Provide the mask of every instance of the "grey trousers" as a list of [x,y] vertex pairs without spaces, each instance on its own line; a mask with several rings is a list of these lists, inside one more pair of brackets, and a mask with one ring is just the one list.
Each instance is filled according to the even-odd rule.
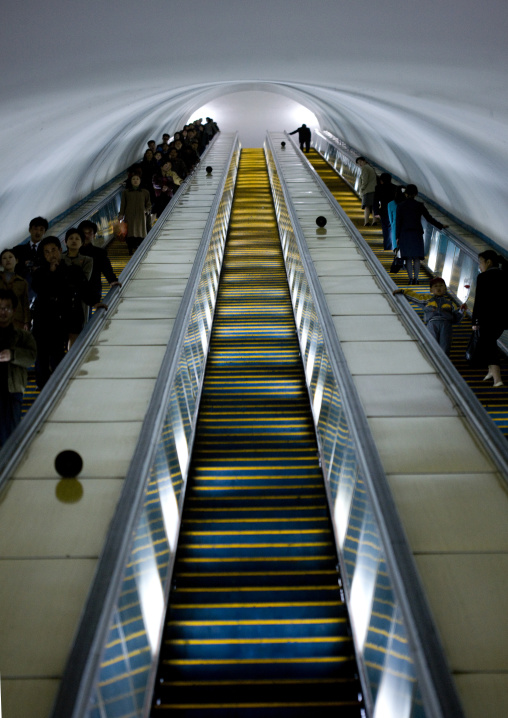
[[451,346],[452,336],[452,322],[444,320],[437,319],[429,321],[427,328],[432,335],[438,342],[441,347],[446,354],[449,355]]

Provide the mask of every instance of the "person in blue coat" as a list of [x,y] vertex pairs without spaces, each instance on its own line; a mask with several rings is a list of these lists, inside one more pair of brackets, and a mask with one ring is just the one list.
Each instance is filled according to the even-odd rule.
[[388,220],[390,225],[391,247],[394,251],[397,249],[396,224],[396,214],[398,205],[406,199],[404,193],[406,188],[399,186],[396,187],[394,199],[388,203],[387,209],[388,215]]
[[406,199],[397,206],[396,223],[396,230],[397,246],[400,251],[400,256],[405,262],[409,284],[417,285],[421,261],[424,257],[424,246],[422,217],[438,229],[443,229],[447,227],[431,216],[423,203],[416,201],[418,190],[414,184],[408,184],[406,188],[405,195]]

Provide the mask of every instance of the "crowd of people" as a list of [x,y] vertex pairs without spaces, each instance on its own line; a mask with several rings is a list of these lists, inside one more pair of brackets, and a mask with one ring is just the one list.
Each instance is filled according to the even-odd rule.
[[[27,383],[27,369],[34,364],[37,387],[42,389],[89,319],[93,308],[107,308],[101,301],[103,276],[111,286],[120,286],[106,251],[95,243],[98,225],[88,219],[66,231],[64,248],[58,237],[46,235],[50,224],[44,217],[35,217],[29,224],[29,241],[0,252],[0,448],[21,419],[23,393]],[[199,120],[175,133],[171,142],[169,134],[164,134],[160,145],[150,139],[142,160],[129,168],[126,186],[122,193],[119,219],[127,224],[126,240],[129,253],[133,253],[147,235],[151,225],[168,204],[174,192],[196,165],[208,143],[219,130],[211,117],[204,124]],[[416,201],[417,187],[409,183],[405,188],[393,186],[389,173],[383,173],[378,179],[374,170],[362,156],[356,162],[361,167],[360,186],[365,225],[372,214],[372,225],[381,220],[384,248],[396,251],[405,263],[410,285],[417,285],[421,260],[424,256],[422,217],[440,230],[445,227],[432,217],[421,202]],[[474,328],[480,338],[479,345],[481,360],[489,368],[485,380],[492,379],[495,387],[503,386],[497,340],[508,325],[508,307],[505,296],[506,262],[495,251],[489,250],[479,255],[480,274],[478,278],[473,314]],[[398,289],[424,306],[425,323],[446,353],[450,351],[452,324],[461,320],[466,306],[457,307],[448,293],[444,279],[436,277],[431,280],[429,295]]]
[[[373,167],[369,165],[365,157],[356,157],[356,163],[361,169],[359,179],[359,191],[364,212],[364,225],[373,225],[380,221],[383,237],[383,249],[394,251],[407,270],[409,285],[418,285],[421,262],[425,255],[423,219],[438,229],[443,229],[447,227],[431,216],[423,203],[416,200],[418,189],[414,184],[407,184],[405,188],[393,185],[391,175],[385,172],[378,177]],[[496,343],[508,325],[508,300],[505,289],[508,283],[507,261],[493,250],[487,250],[479,254],[479,274],[476,285],[475,301],[473,309],[473,329],[478,338],[475,353],[475,366],[489,366],[484,381],[492,380],[495,388],[504,386],[501,376],[501,353]],[[397,288],[392,294],[403,294],[423,307],[425,325],[446,354],[450,354],[453,324],[460,322],[467,308],[465,304],[458,306],[448,292],[444,278],[436,276],[429,280],[429,293]]]
[[383,246],[385,250],[393,250],[403,262],[408,275],[409,284],[418,286],[421,262],[425,257],[423,219],[438,229],[443,229],[447,227],[431,216],[423,203],[416,200],[418,190],[415,184],[409,184],[404,188],[393,185],[391,174],[384,172],[378,177],[374,169],[363,156],[356,157],[356,163],[361,169],[359,177],[359,191],[364,212],[364,226],[368,226],[372,214],[371,226],[375,225],[380,221],[383,237]]
[[[87,322],[94,308],[108,308],[101,301],[103,276],[111,286],[121,286],[105,250],[96,244],[97,225],[88,219],[67,230],[63,247],[59,237],[46,235],[50,223],[43,217],[34,217],[29,224],[29,241],[1,251],[0,259],[0,448],[21,420],[23,395],[28,379],[28,368],[35,364],[35,377],[38,389],[42,389]],[[151,139],[142,161],[131,165],[122,195],[119,219],[127,223],[126,244],[131,255],[146,236],[153,220],[159,216],[179,185],[194,168],[208,143],[219,130],[213,119],[207,118],[205,124],[199,119],[175,133],[171,142],[169,134],[164,134],[159,145]]]
[[126,188],[122,194],[119,220],[126,223],[126,239],[129,255],[133,253],[139,246],[150,229],[153,221],[158,218],[168,204],[175,191],[196,166],[201,155],[212,138],[219,130],[218,126],[212,118],[207,117],[205,124],[199,119],[185,126],[182,130],[175,132],[171,142],[169,134],[164,133],[161,142],[157,145],[155,140],[149,140],[142,161],[133,165],[130,169]]

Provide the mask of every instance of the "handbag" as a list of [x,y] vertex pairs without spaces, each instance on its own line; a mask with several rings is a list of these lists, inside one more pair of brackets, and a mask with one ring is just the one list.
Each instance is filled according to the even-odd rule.
[[466,350],[465,355],[466,360],[471,367],[480,367],[485,365],[485,362],[482,356],[483,352],[480,339],[480,331],[479,327],[477,329],[472,331]]
[[405,264],[404,260],[400,257],[400,250],[399,250],[394,258],[389,271],[390,273],[397,274],[400,270],[404,268]]

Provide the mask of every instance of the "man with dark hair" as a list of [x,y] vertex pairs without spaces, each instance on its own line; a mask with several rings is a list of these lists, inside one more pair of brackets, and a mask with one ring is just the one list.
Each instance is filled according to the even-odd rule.
[[203,127],[203,130],[207,137],[207,140],[210,141],[215,134],[219,131],[217,125],[211,117],[207,117],[206,122]]
[[102,291],[101,275],[103,275],[112,287],[121,285],[114,272],[112,266],[105,249],[96,246],[92,243],[97,233],[97,225],[93,222],[89,220],[85,220],[79,224],[78,229],[82,231],[84,238],[84,243],[79,251],[81,255],[93,258],[93,268],[89,283],[92,290],[94,303],[100,302]]
[[170,151],[169,155],[169,159],[171,163],[173,169],[176,173],[182,180],[186,178],[187,174],[187,168],[184,161],[178,156],[178,152],[175,146]]
[[20,329],[16,329],[13,325],[14,312],[17,305],[17,296],[10,290],[0,289],[0,447],[2,446],[21,420],[23,395],[27,382],[27,369],[34,363],[36,356],[36,342],[30,333]]
[[77,265],[67,265],[62,260],[62,250],[60,240],[56,237],[49,236],[42,240],[41,247],[43,258],[41,266],[34,274],[33,281],[36,297],[33,310],[33,334],[37,344],[38,358],[35,366],[37,386],[42,389],[65,354],[70,334],[78,333],[83,323],[82,301],[90,305],[93,301],[89,284],[82,269]]
[[162,150],[163,145],[169,145],[170,135],[166,133],[165,132],[162,136],[162,142],[158,145],[156,149],[162,152],[163,152],[163,148]]
[[27,281],[29,288],[29,302],[33,300],[34,294],[31,288],[32,276],[34,270],[40,266],[42,259],[40,252],[40,243],[49,225],[47,220],[42,217],[34,217],[29,224],[29,230],[30,238],[29,242],[19,244],[14,249],[14,253],[18,260],[17,269],[18,274],[23,277]]
[[304,122],[301,127],[298,128],[294,131],[288,134],[292,135],[298,133],[300,149],[308,153],[310,149],[311,132]]

